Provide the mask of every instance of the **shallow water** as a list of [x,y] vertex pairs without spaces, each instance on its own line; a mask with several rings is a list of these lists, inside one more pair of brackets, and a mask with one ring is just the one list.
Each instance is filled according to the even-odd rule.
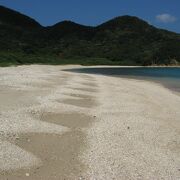
[[71,71],[76,72],[83,73],[98,74],[111,76],[115,76],[127,78],[137,79],[154,81],[162,84],[166,87],[170,89],[180,93],[180,68],[178,67],[97,67],[93,68],[80,68],[71,70]]

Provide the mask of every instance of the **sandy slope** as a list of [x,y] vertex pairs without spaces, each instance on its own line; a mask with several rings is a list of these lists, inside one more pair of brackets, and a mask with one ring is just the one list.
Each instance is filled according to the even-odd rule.
[[0,73],[0,179],[18,180],[25,179],[39,180],[82,179],[180,179],[180,97],[169,90],[156,84],[148,82],[95,75],[81,74],[62,71],[65,68],[73,68],[77,66],[46,66],[35,65],[28,66],[1,68]]

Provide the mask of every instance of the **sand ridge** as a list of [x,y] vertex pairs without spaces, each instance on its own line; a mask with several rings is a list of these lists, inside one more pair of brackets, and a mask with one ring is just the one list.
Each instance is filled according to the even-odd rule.
[[0,75],[0,144],[0,179],[21,180],[26,178],[34,180],[85,179],[180,179],[180,153],[179,149],[180,145],[180,123],[179,119],[180,115],[180,97],[169,90],[157,84],[143,81],[98,75],[82,74],[65,71],[64,70],[79,67],[81,66],[52,66],[33,65],[27,66],[1,68]]
[[[2,167],[0,166],[1,173],[0,179],[23,179],[27,173],[31,179],[59,179],[80,177],[79,173],[86,168],[79,161],[79,154],[85,146],[85,134],[82,130],[87,128],[92,123],[94,118],[91,114],[91,109],[97,105],[95,102],[96,97],[89,92],[85,92],[81,90],[73,90],[74,87],[87,88],[92,85],[90,80],[90,85],[88,85],[88,81],[78,75],[73,75],[70,73],[61,71],[61,67],[42,66],[33,66],[27,66],[12,68],[2,68],[2,74],[0,82],[2,88],[2,97],[1,106],[2,106],[0,119],[1,123],[0,129],[1,131],[0,141],[3,145],[0,149]],[[83,126],[79,126],[79,122],[83,124]],[[8,74],[8,78],[3,76]],[[13,97],[12,99],[8,99],[8,97]],[[8,87],[8,91],[6,91],[6,87]]]

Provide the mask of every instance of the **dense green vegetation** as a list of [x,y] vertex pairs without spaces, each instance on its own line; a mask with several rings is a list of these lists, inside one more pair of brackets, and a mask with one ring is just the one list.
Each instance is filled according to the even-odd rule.
[[118,17],[111,20],[96,27],[83,26],[70,21],[64,21],[56,24],[50,27],[44,27],[34,20],[26,16],[14,11],[1,6],[0,7],[0,65],[13,65],[38,63],[43,64],[72,64],[95,65],[99,64],[118,65],[152,65],[156,64],[159,65],[163,64],[167,65],[180,63],[180,35],[175,33],[155,28],[137,17],[127,16]]

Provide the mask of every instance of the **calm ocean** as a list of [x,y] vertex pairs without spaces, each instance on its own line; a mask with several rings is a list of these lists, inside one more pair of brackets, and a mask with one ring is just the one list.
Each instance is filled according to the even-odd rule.
[[71,71],[82,73],[98,74],[112,76],[116,76],[120,77],[144,80],[148,80],[160,83],[164,85],[166,87],[172,90],[176,91],[180,93],[180,68],[178,67],[139,67],[135,68],[127,67],[95,67],[91,68],[84,68],[74,69]]

